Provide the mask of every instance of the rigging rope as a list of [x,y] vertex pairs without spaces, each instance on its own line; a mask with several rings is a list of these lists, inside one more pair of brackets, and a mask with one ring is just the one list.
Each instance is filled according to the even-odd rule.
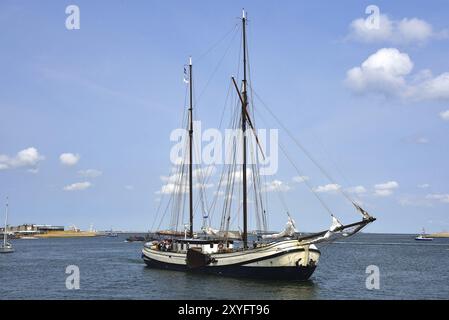
[[[264,107],[276,121],[285,131],[292,140],[302,151],[309,159],[321,172],[330,182],[336,184],[335,180],[331,176],[312,156],[298,140],[283,124],[280,120],[270,109],[260,97],[252,87],[252,90],[257,98],[261,103]],[[354,203],[353,199],[345,192],[344,192],[343,188],[339,188],[338,190],[349,202]]]

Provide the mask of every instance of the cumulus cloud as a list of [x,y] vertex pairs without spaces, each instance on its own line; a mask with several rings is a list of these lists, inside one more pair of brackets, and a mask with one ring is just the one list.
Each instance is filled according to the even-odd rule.
[[394,95],[398,92],[404,90],[406,84],[404,76],[410,73],[413,67],[413,64],[408,55],[394,48],[383,48],[370,56],[362,63],[360,67],[354,67],[347,72],[346,83],[353,91],[360,93],[367,91],[383,93],[390,95]]
[[423,70],[412,76],[411,73],[414,65],[408,54],[401,52],[395,48],[383,48],[371,55],[358,67],[354,67],[347,71],[345,82],[348,87],[354,92],[358,94],[367,94],[371,93],[408,100],[440,100],[449,99],[449,72],[445,72],[437,76],[433,76],[431,70]]
[[366,188],[364,186],[360,185],[358,186],[351,187],[346,189],[347,192],[355,194],[363,194],[367,192]]
[[[160,180],[165,183],[160,187],[162,188],[154,193],[158,194],[180,194],[189,192],[190,188],[189,189],[188,177],[186,174],[182,175],[179,173],[175,173],[169,176],[161,176]],[[207,181],[208,177],[216,171],[215,167],[208,167],[194,170],[192,174],[194,179],[202,181]],[[205,182],[204,183],[196,182],[193,185],[193,189],[206,189],[210,188],[214,186],[214,184]]]
[[308,176],[296,176],[292,178],[293,181],[298,183],[302,183],[310,179],[309,178]]
[[426,198],[427,197],[412,195],[402,195],[398,200],[399,204],[403,206],[411,206],[415,207],[424,206],[428,207],[432,206],[432,201]]
[[277,180],[272,180],[274,181],[266,182],[261,189],[262,192],[285,192],[290,190],[291,189],[289,185],[282,182],[283,181]]
[[180,185],[172,183],[168,183],[168,184],[163,185],[160,190],[155,193],[158,194],[165,194],[182,193],[186,193],[187,191],[187,187],[185,186]]
[[19,151],[15,156],[11,156],[0,154],[0,170],[4,170],[9,169],[23,167],[27,167],[29,168],[28,172],[37,173],[38,169],[37,167],[39,162],[45,159],[45,157],[39,154],[38,149],[32,147]]
[[446,121],[449,121],[449,109],[441,112],[440,111],[439,117],[440,115],[440,118]]
[[392,195],[395,189],[396,189],[400,186],[399,185],[396,181],[389,181],[387,182],[374,185],[374,193],[375,195],[384,197]]
[[62,153],[59,158],[62,165],[68,166],[72,166],[78,163],[79,159],[80,159],[80,155],[71,153]]
[[449,203],[449,194],[428,194],[426,197],[426,199],[439,201],[440,202],[445,203]]
[[64,191],[79,191],[87,189],[91,187],[91,183],[86,181],[87,182],[79,182],[68,185],[63,188]]
[[88,169],[86,170],[82,170],[78,171],[78,174],[84,177],[89,178],[94,178],[98,177],[102,175],[102,171],[94,169]]
[[382,14],[379,17],[379,24],[378,29],[371,24],[371,17],[367,17],[366,19],[360,18],[353,20],[349,27],[349,32],[348,39],[365,43],[374,43],[407,44],[416,44],[421,45],[432,39],[442,39],[448,37],[448,30],[434,31],[432,25],[422,19],[414,18],[404,18],[401,20],[396,20],[390,19],[388,15]]
[[[197,179],[202,180],[207,179],[211,176],[215,174],[216,170],[216,166],[207,166],[207,167],[195,169],[192,173],[193,179]],[[181,178],[182,179],[187,179],[187,175],[185,172],[183,176],[180,172],[177,172],[173,173],[169,176],[161,176],[160,178],[163,182],[172,183],[180,183]],[[173,169],[174,172],[177,169]]]
[[315,192],[324,193],[335,192],[341,189],[341,186],[338,184],[328,184],[320,186],[319,186],[315,188],[314,189]]

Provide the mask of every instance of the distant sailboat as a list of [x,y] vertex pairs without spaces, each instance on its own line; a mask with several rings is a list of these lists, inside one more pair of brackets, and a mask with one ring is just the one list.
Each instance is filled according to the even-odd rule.
[[7,197],[6,207],[5,222],[3,242],[0,246],[0,253],[10,253],[14,252],[14,248],[13,248],[12,244],[7,241],[7,234],[8,236],[7,230],[8,212],[8,199]]
[[433,238],[428,236],[427,234],[426,236],[425,230],[423,227],[422,232],[422,233],[416,237],[415,238],[416,241],[432,241],[433,239]]

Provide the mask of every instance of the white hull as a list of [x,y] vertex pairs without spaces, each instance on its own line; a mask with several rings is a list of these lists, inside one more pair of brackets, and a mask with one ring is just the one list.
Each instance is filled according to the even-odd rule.
[[2,247],[4,246],[0,247],[0,253],[12,253],[14,252],[14,248],[10,247]]

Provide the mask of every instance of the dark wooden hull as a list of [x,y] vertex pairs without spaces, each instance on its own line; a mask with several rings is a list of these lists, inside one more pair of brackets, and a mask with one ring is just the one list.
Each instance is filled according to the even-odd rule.
[[205,273],[222,276],[253,279],[276,280],[308,280],[313,273],[316,267],[315,265],[303,266],[273,267],[257,267],[240,265],[222,266],[207,266],[193,269],[189,268],[185,265],[174,264],[161,262],[142,255],[144,261],[148,267],[167,270],[187,272],[204,274]]

